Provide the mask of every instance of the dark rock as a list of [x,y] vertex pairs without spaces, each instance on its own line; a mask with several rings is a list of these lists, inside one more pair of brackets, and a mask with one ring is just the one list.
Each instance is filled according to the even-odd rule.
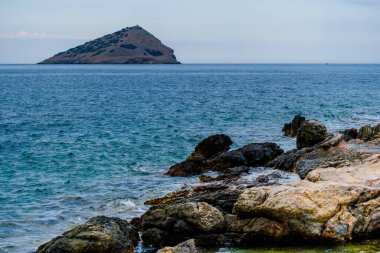
[[274,160],[270,162],[265,166],[272,167],[273,167],[280,170],[287,171],[294,171],[294,168],[296,163],[305,153],[310,152],[314,149],[310,148],[305,148],[300,150],[296,149],[295,149],[288,151],[274,159]]
[[325,140],[325,139],[328,135],[327,130],[325,126],[319,122],[315,120],[305,120],[301,125],[300,129],[298,130],[297,137],[297,148],[299,149],[307,147],[311,147]]
[[305,117],[303,117],[300,115],[296,115],[293,119],[291,123],[286,123],[282,129],[282,133],[283,131],[285,136],[294,137],[297,135],[298,130],[303,122],[305,121]]
[[197,160],[185,160],[170,167],[168,171],[164,174],[170,176],[184,177],[201,174],[203,172],[203,168],[202,168],[204,161],[200,160],[196,161]]
[[184,161],[177,164],[173,165],[165,175],[172,176],[189,176],[201,174],[205,170],[204,165],[207,159],[219,154],[222,152],[228,151],[232,143],[231,137],[223,134],[217,134],[208,137],[201,141],[196,147],[193,153]]
[[126,221],[118,218],[111,218],[103,216],[99,216],[91,219],[86,223],[78,226],[69,231],[65,232],[62,236],[57,237],[50,241],[42,245],[38,248],[37,253],[89,253],[87,252],[96,253],[103,253],[107,252],[120,253],[134,253],[134,247],[137,243],[139,239],[137,229]]
[[345,130],[343,133],[344,137],[343,137],[345,141],[348,141],[352,139],[356,139],[358,135],[358,130],[354,128],[352,128]]
[[208,137],[200,142],[196,147],[194,153],[191,155],[196,156],[200,156],[205,159],[207,159],[216,155],[222,152],[228,151],[231,145],[232,145],[232,141],[230,137],[224,134],[217,134]]
[[379,138],[380,138],[380,123],[373,128],[374,139]]
[[364,141],[368,141],[372,140],[374,136],[374,132],[371,126],[370,125],[366,125],[362,127],[359,130],[357,138],[362,140]]
[[210,234],[214,232],[219,233],[225,231],[225,220],[223,214],[216,208],[204,202],[187,202],[185,203],[177,203],[166,205],[151,207],[142,217],[143,232],[142,237],[144,243],[156,246],[162,246],[165,244],[171,246],[180,242],[189,237],[200,234]]
[[139,230],[143,229],[142,228],[142,221],[140,217],[135,217],[130,220],[130,224],[132,225]]
[[237,167],[242,166],[248,166],[252,167],[264,165],[285,152],[276,144],[272,143],[252,143],[236,150],[225,152],[207,161],[208,162],[204,165],[207,170],[224,171],[229,168]]

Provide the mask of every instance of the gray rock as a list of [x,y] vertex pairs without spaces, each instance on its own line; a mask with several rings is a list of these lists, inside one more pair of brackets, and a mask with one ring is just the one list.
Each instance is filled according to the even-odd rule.
[[366,125],[362,127],[359,130],[357,138],[362,140],[364,141],[368,141],[372,140],[374,136],[374,132],[371,126],[370,125]]
[[190,239],[177,245],[173,247],[166,247],[161,249],[156,252],[158,253],[197,253],[199,252],[195,244],[195,243],[194,239]]
[[327,130],[325,126],[319,122],[315,120],[305,120],[301,125],[300,129],[298,130],[297,137],[297,142],[296,140],[297,148],[299,149],[307,147],[311,147],[325,140],[325,139],[328,135]]
[[134,246],[138,243],[139,237],[137,229],[126,221],[118,218],[111,218],[103,216],[99,216],[91,219],[84,224],[76,227],[71,230],[66,232],[61,236],[57,237],[50,241],[42,245],[37,249],[37,253],[89,253],[87,252],[96,253],[103,253],[107,252],[118,253],[134,253]]

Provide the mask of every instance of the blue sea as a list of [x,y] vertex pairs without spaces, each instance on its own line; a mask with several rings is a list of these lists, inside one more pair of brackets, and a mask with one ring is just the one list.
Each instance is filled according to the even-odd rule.
[[39,245],[96,215],[116,216],[127,219],[140,215],[148,208],[142,204],[147,199],[179,188],[183,185],[197,182],[197,178],[173,178],[162,176],[169,166],[184,159],[201,139],[215,133],[226,133],[232,138],[236,147],[252,142],[273,141],[286,150],[294,148],[294,139],[284,138],[280,128],[297,114],[320,120],[333,132],[347,128],[380,123],[380,65],[331,65],[0,65],[0,252],[34,252]]

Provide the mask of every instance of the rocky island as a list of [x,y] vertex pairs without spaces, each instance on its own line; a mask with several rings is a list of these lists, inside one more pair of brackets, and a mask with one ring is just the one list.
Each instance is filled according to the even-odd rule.
[[52,57],[40,62],[40,64],[179,64],[172,49],[166,46],[157,38],[139,26],[132,27],[128,27],[116,32],[88,42],[84,44],[57,54]]
[[291,123],[285,124],[283,131],[285,135],[296,138],[297,148],[286,152],[274,143],[252,143],[231,151],[232,140],[229,136],[222,134],[213,135],[201,141],[186,160],[172,166],[166,174],[170,176],[199,176],[199,183],[183,187],[178,191],[146,201],[151,207],[146,213],[127,222],[117,218],[96,217],[39,247],[38,253],[59,252],[133,252],[133,247],[140,240],[164,253],[197,252],[198,247],[208,248],[221,246],[242,247],[254,247],[263,243],[274,244],[292,242],[298,244],[309,242],[338,243],[371,237],[380,238],[380,124],[374,127],[367,125],[357,129],[352,128],[338,133],[331,134],[322,123],[296,116]]

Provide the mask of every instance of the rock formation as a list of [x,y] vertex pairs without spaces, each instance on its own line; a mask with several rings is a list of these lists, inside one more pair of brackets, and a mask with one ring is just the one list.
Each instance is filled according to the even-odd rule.
[[119,31],[88,42],[84,44],[57,54],[41,62],[41,64],[176,64],[180,63],[177,61],[172,49],[161,43],[161,41],[139,26],[135,26],[133,27],[125,28]]
[[67,232],[42,245],[38,248],[37,253],[88,253],[86,252],[101,253],[109,252],[118,253],[134,253],[134,246],[138,243],[139,237],[137,229],[132,226],[128,222],[118,218],[111,218],[103,216],[91,218],[87,223],[78,226]]
[[[350,129],[334,135],[328,134],[326,129],[320,122],[305,119],[297,131],[297,139],[302,137],[302,146],[284,153],[275,143],[254,143],[229,151],[232,140],[227,135],[213,135],[201,141],[190,156],[184,161],[170,168],[168,174],[174,176],[199,175],[200,183],[193,185],[188,185],[177,191],[148,200],[144,203],[151,206],[147,212],[131,221],[140,231],[143,243],[158,249],[165,246],[160,252],[196,252],[196,246],[209,248],[217,246],[250,247],[265,243],[340,242],[380,236],[380,146],[379,125],[370,128],[366,126],[358,133]],[[80,245],[85,249],[90,245],[107,245],[116,249],[121,245],[126,249],[135,242],[135,232],[124,232],[126,243],[118,244],[113,243],[120,241],[119,232],[126,230],[114,225],[104,232],[104,227],[94,225],[91,221],[81,227],[72,230],[40,247],[38,252],[68,252],[64,249]],[[370,132],[370,138],[360,138]]]

